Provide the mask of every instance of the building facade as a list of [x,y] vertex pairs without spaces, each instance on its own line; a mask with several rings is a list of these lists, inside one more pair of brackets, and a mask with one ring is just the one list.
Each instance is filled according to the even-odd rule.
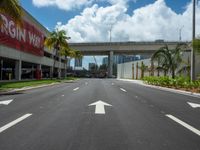
[[0,14],[3,21],[0,27],[0,80],[14,80],[31,79],[35,79],[48,78],[53,75],[53,69],[54,57],[56,60],[55,65],[55,72],[59,72],[55,76],[59,77],[64,76],[64,70],[66,66],[64,63],[64,58],[60,57],[56,58],[54,50],[50,50],[44,47],[44,42],[45,38],[49,35],[49,31],[43,26],[35,19],[25,10],[23,10],[23,19],[22,26],[16,25],[14,21],[8,15],[4,14]]

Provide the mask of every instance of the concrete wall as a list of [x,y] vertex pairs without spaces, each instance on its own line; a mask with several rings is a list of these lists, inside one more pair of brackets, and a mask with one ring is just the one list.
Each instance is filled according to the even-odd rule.
[[[140,68],[143,61],[144,65],[149,66],[151,66],[151,62],[150,59],[143,59],[145,60],[135,61],[134,61],[126,63],[118,64],[117,67],[117,78],[133,79],[138,79],[136,78],[140,79],[141,77],[141,70]],[[149,76],[149,72],[147,71],[145,71],[144,74],[145,76]],[[137,68],[137,62],[138,64],[138,71]]]
[[[148,68],[145,72],[144,70],[144,76],[150,76],[152,72],[150,69],[151,65],[151,59],[143,59],[145,60],[135,61],[134,61],[126,63],[118,64],[117,67],[117,78],[134,79],[140,79],[141,77],[141,67],[142,63],[146,66],[148,66],[149,70]],[[177,75],[180,75],[180,74],[177,73],[182,67],[188,65],[190,62],[190,53],[188,52],[184,52],[182,58],[183,56],[183,61],[181,65],[180,65],[176,71]],[[162,71],[157,72],[159,71],[155,69],[154,69],[154,73],[153,71],[154,76],[158,76],[158,73],[160,76],[164,76],[164,72]],[[188,74],[188,72],[184,71],[181,75],[185,76],[189,75]],[[154,68],[156,68],[157,66],[157,62],[154,62]],[[199,60],[198,58],[196,63],[200,64],[200,58]],[[172,73],[168,72],[167,76],[171,76],[171,74]],[[138,65],[138,70],[137,67],[137,63]],[[200,68],[199,66],[196,67]]]

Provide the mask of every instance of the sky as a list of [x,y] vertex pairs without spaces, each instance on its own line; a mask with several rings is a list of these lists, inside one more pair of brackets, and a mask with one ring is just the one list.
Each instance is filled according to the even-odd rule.
[[[110,36],[110,30],[111,32],[111,37],[112,41],[120,42],[127,41],[153,41],[158,39],[162,39],[166,41],[178,41],[180,36],[179,34],[181,28],[181,38],[185,41],[190,41],[192,37],[191,29],[192,31],[192,0],[20,0],[21,5],[44,26],[50,31],[57,29],[55,28],[66,30],[68,34],[71,38],[69,42],[109,42]],[[197,36],[200,35],[200,3],[197,4]],[[100,58],[96,61],[100,62]],[[94,61],[92,57],[90,61]]]

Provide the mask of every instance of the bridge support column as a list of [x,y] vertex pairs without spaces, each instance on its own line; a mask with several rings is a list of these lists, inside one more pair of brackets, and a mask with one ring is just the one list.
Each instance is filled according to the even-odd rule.
[[21,73],[22,67],[22,61],[20,60],[16,60],[15,63],[15,79],[17,80],[21,80],[21,76],[22,72]]
[[109,54],[108,58],[109,64],[109,72],[108,76],[111,77],[113,76],[113,53],[114,55],[113,51],[110,51]]

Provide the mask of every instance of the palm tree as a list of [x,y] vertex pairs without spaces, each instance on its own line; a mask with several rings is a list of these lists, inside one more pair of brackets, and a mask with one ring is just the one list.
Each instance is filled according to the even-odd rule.
[[[67,42],[68,38],[69,39],[71,38],[66,36],[66,32],[63,30],[56,30],[54,31],[51,33],[50,33],[49,37],[46,38],[44,42],[44,45],[48,47],[50,49],[54,49],[55,53],[55,55],[53,65],[53,76],[55,73],[55,66],[56,58],[60,57],[59,56],[60,50],[64,48],[68,49],[69,47],[68,43]],[[51,76],[52,78],[52,75]]]
[[65,57],[65,68],[64,66],[65,70],[65,76],[66,78],[67,71],[67,67],[66,66],[68,62],[68,57],[73,58],[82,58],[82,55],[80,51],[72,49],[73,48],[67,47],[62,47],[62,49],[60,51],[60,55]]
[[172,73],[172,78],[175,78],[175,72],[178,67],[182,61],[182,53],[183,49],[184,49],[188,46],[185,44],[180,43],[179,45],[178,43],[175,49],[169,49],[168,45],[166,45],[163,47],[162,47],[157,51],[153,54],[152,59],[153,60],[159,59],[159,63],[160,65],[159,67],[163,69],[165,72],[165,73],[169,71]]
[[148,70],[148,66],[145,65],[143,61],[141,62],[141,66],[139,67],[141,71],[141,79],[145,78],[144,77],[145,70],[146,72]]
[[[22,22],[22,9],[20,5],[19,0],[1,0],[0,3],[0,13],[4,13],[11,17],[18,25],[23,25],[21,24]],[[1,25],[3,21],[1,15],[0,18],[0,23]]]
[[[158,63],[156,68],[155,69],[157,70],[157,74],[158,78],[160,75],[160,71],[163,71],[164,72],[164,76],[166,76],[169,70],[169,67],[165,60],[161,59],[163,58],[158,57],[157,59],[157,63]],[[162,63],[160,63],[161,60]]]

